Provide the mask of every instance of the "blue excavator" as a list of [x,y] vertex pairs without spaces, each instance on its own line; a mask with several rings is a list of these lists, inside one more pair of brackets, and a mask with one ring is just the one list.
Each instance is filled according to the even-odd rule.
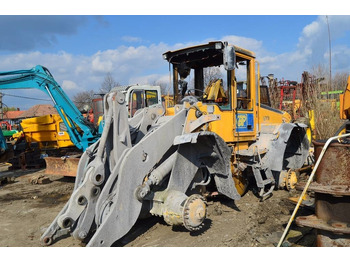
[[50,97],[54,104],[54,106],[58,113],[60,115],[66,126],[71,139],[74,144],[78,149],[85,150],[90,145],[97,141],[100,136],[97,129],[92,123],[88,122],[78,109],[65,93],[58,83],[57,83],[48,69],[39,65],[31,69],[27,70],[23,70],[0,72],[0,89],[27,89],[36,88],[46,93]]
[[[79,151],[85,151],[89,146],[97,141],[101,134],[96,127],[85,118],[74,104],[69,98],[58,83],[57,83],[48,69],[39,65],[31,69],[27,70],[21,70],[0,72],[0,89],[30,89],[34,88],[42,91],[50,97],[57,111],[65,125],[68,133],[72,142]],[[80,159],[62,159],[59,157],[49,157],[45,160],[47,168],[46,173],[57,173],[57,170],[63,171],[63,175],[75,174],[75,163]],[[39,162],[41,154],[39,149],[35,148],[28,151],[26,146],[18,145],[14,147],[17,153],[19,159],[17,162]],[[61,168],[65,166],[70,169]]]
[[[30,89],[34,88],[42,91],[50,97],[53,103],[55,108],[63,121],[72,142],[80,152],[85,151],[88,147],[96,142],[101,136],[103,128],[103,123],[97,126],[87,120],[75,105],[69,98],[54,78],[48,69],[43,66],[38,65],[28,70],[20,70],[0,72],[0,89]],[[155,94],[156,102],[153,96],[153,103],[157,104],[161,104],[161,98],[160,87],[132,85],[124,88],[127,98],[130,99],[130,105],[133,110],[142,108],[148,106],[148,102],[147,97],[150,97],[147,92]],[[70,176],[75,176],[79,158],[73,157],[46,157],[46,174],[60,174]],[[1,142],[1,150],[5,152],[6,141],[3,146]],[[140,105],[141,108],[137,107],[133,104]],[[136,99],[141,99],[141,102]],[[67,171],[64,166],[68,168]],[[58,169],[60,172],[56,173]]]

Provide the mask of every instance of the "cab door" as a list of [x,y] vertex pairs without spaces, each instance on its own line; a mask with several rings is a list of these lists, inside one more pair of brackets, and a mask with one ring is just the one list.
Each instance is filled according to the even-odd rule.
[[236,123],[235,136],[240,137],[239,140],[241,141],[252,140],[256,138],[256,133],[255,102],[255,86],[254,63],[250,59],[246,59],[241,57],[237,57],[237,66],[235,70],[235,87],[236,103],[235,117]]
[[136,112],[137,111],[145,107],[145,97],[144,90],[140,90],[136,89],[130,93],[128,109],[129,113],[129,117],[133,117]]

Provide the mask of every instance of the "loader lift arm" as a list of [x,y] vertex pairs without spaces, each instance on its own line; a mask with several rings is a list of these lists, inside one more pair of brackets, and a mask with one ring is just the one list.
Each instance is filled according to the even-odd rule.
[[54,104],[55,109],[57,110],[65,125],[72,141],[80,150],[84,150],[99,139],[99,135],[95,127],[85,119],[78,109],[55,80],[49,70],[42,66],[38,65],[33,68],[28,70],[21,70],[0,72],[0,89],[27,89],[36,88],[46,93],[50,97]]

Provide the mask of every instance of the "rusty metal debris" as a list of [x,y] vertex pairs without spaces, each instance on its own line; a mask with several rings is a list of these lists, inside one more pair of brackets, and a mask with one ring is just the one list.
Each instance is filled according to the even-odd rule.
[[33,176],[28,179],[29,183],[34,184],[47,184],[51,182],[51,180],[47,177],[43,175],[35,175],[37,176]]
[[[316,173],[316,181],[310,184],[309,190],[315,192],[315,215],[298,217],[296,220],[297,225],[311,227],[317,229],[317,246],[350,246],[350,165],[348,160],[350,157],[350,145],[335,142],[330,145],[323,158]],[[318,158],[324,144],[320,142],[314,142],[316,159]],[[337,163],[336,166],[331,163]]]
[[76,175],[78,165],[80,158],[74,157],[60,157],[62,158],[54,157],[45,157],[46,166],[45,173],[47,175],[62,175],[66,176],[75,177]]
[[278,244],[278,248],[282,245],[283,241],[287,234],[292,222],[294,219],[298,210],[307,191],[310,185],[314,178],[316,171],[317,171],[324,156],[327,151],[326,151],[331,143],[333,141],[337,139],[340,141],[340,139],[345,138],[350,136],[350,134],[344,134],[342,135],[338,135],[330,138],[322,145],[322,149],[318,149],[317,159],[315,165],[311,174],[300,196],[297,204],[291,216],[282,236]]

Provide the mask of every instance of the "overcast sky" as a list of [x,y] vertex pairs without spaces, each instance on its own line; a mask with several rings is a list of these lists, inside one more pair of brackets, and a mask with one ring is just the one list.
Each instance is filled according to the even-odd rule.
[[[273,73],[276,77],[300,81],[302,72],[320,64],[328,66],[329,56],[329,42],[326,15],[314,15],[310,16],[298,15],[251,15],[247,16],[227,15],[206,16],[198,15],[183,16],[157,15],[137,15],[127,16],[115,15],[103,16],[97,15],[91,16],[81,15],[77,16],[63,15],[45,16],[29,15],[5,16],[0,14],[0,71],[6,71],[31,68],[38,64],[45,66],[50,70],[56,80],[71,98],[77,93],[86,90],[98,90],[106,74],[111,73],[115,80],[123,85],[153,83],[158,80],[169,81],[168,63],[161,58],[164,52],[192,45],[206,43],[212,40],[222,40],[255,52],[260,65],[262,75]],[[331,33],[332,51],[332,72],[350,72],[350,16],[336,15],[329,15],[328,19]],[[27,99],[10,96],[15,95],[45,99],[49,99],[45,94],[34,90],[6,91],[3,101],[9,107],[13,106],[27,109],[31,106],[40,103],[49,103],[48,101]]]

